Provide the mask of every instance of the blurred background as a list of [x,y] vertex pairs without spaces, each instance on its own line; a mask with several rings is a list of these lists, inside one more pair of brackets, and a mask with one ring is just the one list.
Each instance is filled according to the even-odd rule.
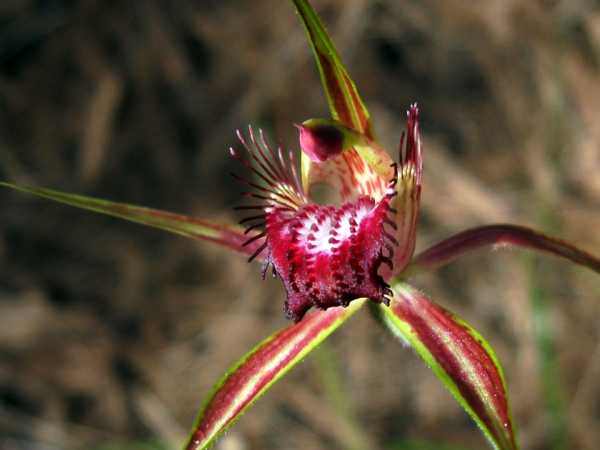
[[[227,174],[238,167],[227,157],[236,127],[262,126],[275,141],[297,150],[297,136],[291,123],[329,114],[303,30],[289,2],[278,0],[232,1],[4,0],[0,5],[0,178],[206,217],[237,220],[232,209],[240,189]],[[210,387],[251,345],[287,324],[282,312],[284,290],[276,280],[260,281],[260,267],[218,247],[1,190],[0,199],[0,448],[5,449],[178,449]],[[419,249],[463,228],[493,222],[511,222],[537,227],[600,254],[600,6],[593,0],[373,1],[314,0],[373,114],[379,139],[395,154],[407,107],[414,100],[420,104],[425,147],[425,175]],[[478,252],[442,270],[416,278],[413,283],[478,328],[496,349],[505,369],[523,449],[597,449],[600,436],[600,279],[596,274],[556,259],[503,250]],[[365,310],[263,397],[217,445],[216,449],[471,450],[487,447],[475,426],[419,359],[379,328]]]

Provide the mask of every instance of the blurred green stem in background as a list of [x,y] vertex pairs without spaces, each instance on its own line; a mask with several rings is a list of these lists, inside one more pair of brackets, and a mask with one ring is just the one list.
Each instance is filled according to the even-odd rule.
[[552,450],[568,450],[568,439],[564,397],[560,374],[560,367],[555,346],[551,314],[552,307],[551,296],[547,291],[544,284],[544,274],[549,274],[546,263],[531,255],[525,256],[529,287],[529,295],[531,314],[533,321],[533,332],[537,351],[539,376],[541,381],[542,395],[545,400],[546,416],[549,427],[546,433]]
[[341,372],[340,363],[339,359],[335,351],[333,351],[327,342],[323,342],[315,352],[312,359],[315,367],[315,373],[322,388],[323,393],[327,402],[331,405],[337,416],[343,420],[348,424],[348,429],[353,430],[353,435],[348,437],[347,442],[341,443],[345,445],[345,450],[373,450],[374,448],[368,433],[356,418],[352,402],[352,396],[345,385],[344,380],[345,378]]
[[385,448],[388,450],[470,450],[465,447],[447,444],[441,444],[437,442],[430,441],[418,439],[408,439],[406,440],[400,440],[395,442],[391,445]]
[[97,447],[93,450],[168,450],[168,446],[164,444],[154,441],[136,441],[138,442],[116,443],[108,444]]
[[[552,311],[555,306],[552,297],[547,288],[552,277],[547,276],[556,270],[544,260],[528,254],[525,258],[529,284],[529,295],[534,337],[537,349],[539,375],[541,382],[542,393],[545,403],[548,430],[546,431],[548,447],[553,450],[566,450],[570,449],[564,387],[561,377],[560,364],[555,343],[555,327],[552,321]],[[542,227],[549,233],[560,233],[562,228],[561,220],[555,211],[560,211],[561,205],[556,204],[554,191],[561,189],[560,182],[563,178],[560,173],[563,158],[569,157],[564,153],[568,147],[567,125],[569,118],[566,110],[564,85],[558,68],[556,69],[550,94],[546,96],[548,114],[546,124],[545,148],[543,154],[543,168],[547,170],[550,182],[536,186],[538,189],[533,204],[537,205],[532,212],[536,225]]]

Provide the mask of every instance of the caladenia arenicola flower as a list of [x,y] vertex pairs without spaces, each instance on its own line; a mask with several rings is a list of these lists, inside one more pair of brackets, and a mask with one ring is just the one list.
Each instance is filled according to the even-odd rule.
[[[519,449],[510,412],[505,379],[493,349],[475,329],[406,282],[413,274],[443,266],[469,251],[491,245],[511,245],[549,253],[564,258],[600,273],[600,259],[566,242],[520,226],[501,224],[482,226],[459,233],[413,256],[423,168],[417,105],[410,106],[396,161],[377,144],[368,111],[319,18],[306,0],[293,0],[309,38],[329,106],[332,119],[311,119],[299,125],[301,154],[297,164],[292,154],[270,145],[262,132],[237,133],[244,150],[231,152],[247,169],[236,177],[249,188],[245,194],[249,201],[238,207],[249,214],[238,226],[47,189],[4,182],[0,185],[77,207],[103,213],[227,247],[263,264],[263,277],[269,270],[281,279],[286,292],[285,311],[291,325],[268,336],[233,366],[208,396],[184,448],[191,450],[206,448],[231,425],[262,394],[365,304],[381,324],[413,348],[473,419],[495,449]],[[324,197],[315,200],[315,187],[327,185]]]
[[[239,224],[249,224],[245,230],[247,234],[260,227],[264,230],[248,239],[243,245],[259,245],[249,259],[264,258],[263,275],[271,265],[274,275],[282,279],[287,294],[285,314],[297,323],[312,306],[324,309],[336,306],[348,306],[351,301],[362,298],[389,305],[393,292],[386,280],[403,270],[414,250],[416,218],[421,182],[422,164],[417,105],[413,105],[408,112],[407,132],[402,135],[398,163],[393,162],[388,155],[366,136],[335,121],[310,119],[299,126],[301,150],[312,166],[300,181],[292,153],[286,159],[281,149],[272,149],[261,130],[258,136],[249,128],[249,141],[238,132],[238,137],[247,151],[248,160],[243,159],[232,147],[231,154],[240,160],[256,176],[252,179],[238,178],[253,189],[245,194],[255,202],[237,209],[253,211]],[[310,191],[314,183],[328,184],[339,197],[339,204],[318,204],[311,200]]]

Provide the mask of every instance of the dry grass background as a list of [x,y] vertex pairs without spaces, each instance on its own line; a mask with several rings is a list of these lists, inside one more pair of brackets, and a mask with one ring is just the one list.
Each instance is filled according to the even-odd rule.
[[[328,114],[303,31],[288,2],[277,0],[233,1],[63,1],[4,0],[0,6],[0,178],[51,187],[197,215],[232,219],[238,188],[226,174],[234,167],[225,150],[235,141],[234,130],[249,123],[264,127],[275,140],[297,149],[294,122]],[[286,324],[282,312],[282,287],[275,281],[260,282],[259,268],[228,252],[149,229],[2,191],[0,215],[0,446],[3,450],[178,448],[203,397],[224,370],[258,340]],[[600,255],[600,8],[593,0],[375,1],[314,0],[375,117],[380,139],[394,152],[409,102],[420,102],[425,143],[425,182],[419,241],[420,248],[464,227],[499,221],[530,225],[560,235]],[[488,338],[504,363],[521,441],[524,449],[596,449],[600,440],[600,284],[598,276],[558,260],[533,257],[517,251],[482,252],[414,282],[442,304],[462,315]],[[316,356],[308,358],[254,407],[218,445],[218,449],[373,449],[486,448],[475,427],[418,359],[379,329],[365,312],[352,320]]]

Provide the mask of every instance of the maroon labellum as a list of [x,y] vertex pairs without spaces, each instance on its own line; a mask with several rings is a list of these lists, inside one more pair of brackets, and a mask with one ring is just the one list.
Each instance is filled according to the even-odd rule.
[[287,292],[285,307],[286,315],[295,321],[300,320],[308,309],[314,305],[324,309],[341,305],[346,306],[354,299],[366,297],[378,302],[390,300],[385,297],[390,294],[389,287],[378,273],[379,266],[383,263],[391,264],[392,238],[384,229],[389,209],[389,202],[394,193],[390,194],[376,204],[372,198],[364,197],[353,203],[346,203],[339,208],[309,204],[294,212],[274,208],[267,216],[266,228],[269,255],[268,259],[283,282]]

